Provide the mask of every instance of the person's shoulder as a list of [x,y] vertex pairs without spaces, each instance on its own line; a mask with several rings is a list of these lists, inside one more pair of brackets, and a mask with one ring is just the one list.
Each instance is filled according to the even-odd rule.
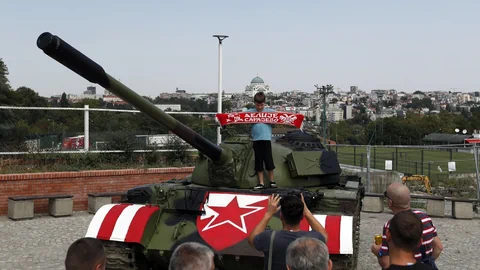
[[385,228],[389,228],[389,225],[391,221],[391,219],[389,219],[389,220],[385,222],[383,227]]
[[418,210],[412,210],[412,212],[414,212],[422,221],[422,223],[431,222],[432,220],[430,216],[425,212]]
[[265,240],[270,238],[272,233],[272,231],[270,230],[266,230],[258,234],[254,237],[254,241],[257,242],[264,242]]
[[427,216],[428,217],[428,215],[426,213],[426,212],[420,210],[414,209],[410,211],[412,211],[412,212],[421,217]]
[[273,231],[272,230],[268,230],[268,229],[258,234],[257,236],[264,237],[270,237],[270,235],[271,235]]
[[253,242],[254,245],[257,250],[263,250],[268,248],[268,243],[271,236],[272,232],[271,230],[266,230],[258,234],[254,237]]
[[324,242],[325,242],[325,238],[323,234],[315,230],[310,230],[312,231],[307,231],[303,234],[308,237],[316,238]]

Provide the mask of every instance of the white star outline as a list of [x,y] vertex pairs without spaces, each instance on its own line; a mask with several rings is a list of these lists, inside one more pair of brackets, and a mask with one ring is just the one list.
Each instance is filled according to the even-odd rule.
[[237,202],[240,208],[253,209],[253,210],[240,216],[242,227],[240,227],[236,224],[229,220],[227,220],[211,226],[219,215],[216,211],[212,210],[205,202],[204,207],[205,214],[200,217],[201,220],[215,216],[202,230],[202,232],[211,229],[228,223],[244,233],[247,233],[247,230],[244,217],[259,211],[267,207],[255,206],[247,206],[250,204],[265,200],[268,200],[268,196],[249,195],[237,194],[220,194],[210,193],[209,198],[209,204],[214,207],[225,207],[237,196]]

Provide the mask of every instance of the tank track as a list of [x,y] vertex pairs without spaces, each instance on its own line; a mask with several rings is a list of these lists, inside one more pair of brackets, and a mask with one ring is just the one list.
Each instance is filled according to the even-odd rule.
[[[149,265],[143,254],[141,252],[139,247],[126,243],[107,241],[102,241],[106,250],[107,258],[106,270],[145,270],[156,269],[167,270],[160,268]],[[362,206],[362,199],[359,192],[357,198],[358,202],[353,219],[354,233],[354,254],[347,256],[343,255],[339,256],[331,256],[333,263],[333,270],[357,270],[358,258],[360,243],[360,217]]]
[[353,258],[351,268],[349,269],[353,270],[356,270],[358,265],[358,257],[360,250],[360,227],[362,204],[362,199],[359,194],[358,198],[358,202],[356,212],[354,218],[355,237]]
[[147,270],[152,269],[146,265],[146,261],[143,254],[139,253],[139,248],[131,244],[119,242],[107,241],[102,241],[105,248],[107,259],[106,270]]

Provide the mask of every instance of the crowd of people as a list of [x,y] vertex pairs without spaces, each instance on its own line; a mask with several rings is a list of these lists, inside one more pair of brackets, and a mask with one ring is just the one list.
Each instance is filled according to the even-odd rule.
[[[305,203],[303,196],[289,195],[281,198],[277,195],[272,195],[269,199],[268,208],[263,218],[248,237],[248,241],[251,246],[264,254],[264,270],[329,270],[334,267],[327,248],[328,235],[324,227],[315,219]],[[385,192],[389,207],[394,215],[383,227],[383,241],[381,245],[372,244],[371,251],[378,259],[379,266],[372,266],[372,269],[382,269],[397,270],[401,269],[418,270],[428,270],[437,269],[434,262],[439,256],[443,247],[431,218],[424,213],[410,208],[410,193],[407,187],[399,183],[392,183]],[[74,242],[68,250],[65,262],[66,270],[98,270],[105,269],[106,255],[102,244],[99,240],[91,238],[83,238]],[[214,253],[210,247],[200,243],[192,242],[187,242],[178,246],[173,253],[170,261],[169,270],[215,270]],[[270,219],[279,211],[283,226],[281,230],[265,230]],[[300,230],[300,221],[305,218],[313,229],[309,231]]]

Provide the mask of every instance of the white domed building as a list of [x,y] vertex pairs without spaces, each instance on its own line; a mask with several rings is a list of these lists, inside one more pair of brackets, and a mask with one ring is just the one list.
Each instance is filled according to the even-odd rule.
[[267,96],[267,94],[271,93],[270,88],[270,86],[265,84],[263,79],[261,77],[257,76],[251,80],[251,81],[250,85],[247,85],[245,89],[245,93],[248,95],[253,97],[257,92],[264,92]]

